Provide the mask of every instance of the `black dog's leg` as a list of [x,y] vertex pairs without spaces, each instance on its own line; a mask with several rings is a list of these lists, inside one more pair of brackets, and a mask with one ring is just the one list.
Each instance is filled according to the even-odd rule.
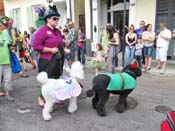
[[103,91],[98,92],[99,101],[96,107],[97,112],[99,116],[106,116],[106,114],[105,105],[108,100],[109,96],[109,93],[105,90]]
[[120,95],[119,98],[118,103],[116,105],[116,111],[120,113],[123,113],[125,108],[124,104],[126,101],[127,95]]
[[132,89],[130,90],[122,91],[118,94],[120,94],[118,102],[116,105],[116,111],[120,113],[124,112],[124,111],[127,107],[128,106],[127,103],[127,99],[128,95],[133,91]]
[[99,98],[97,93],[95,93],[95,95],[93,99],[92,100],[92,106],[95,110],[97,105],[97,104],[99,100]]

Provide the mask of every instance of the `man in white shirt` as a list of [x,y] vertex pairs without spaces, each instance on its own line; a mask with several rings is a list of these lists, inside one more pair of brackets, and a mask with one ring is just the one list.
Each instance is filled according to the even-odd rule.
[[157,40],[157,44],[156,57],[158,61],[157,66],[156,68],[158,69],[162,69],[161,72],[162,75],[165,71],[165,69],[167,58],[167,54],[168,50],[169,42],[171,38],[171,31],[167,29],[167,27],[165,23],[161,23],[160,26],[160,33],[158,35]]

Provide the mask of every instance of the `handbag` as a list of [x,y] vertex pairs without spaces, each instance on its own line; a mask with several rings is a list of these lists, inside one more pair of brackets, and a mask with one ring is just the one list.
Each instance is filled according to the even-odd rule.
[[18,59],[15,53],[14,52],[10,52],[10,59],[12,71],[14,73],[18,73],[22,71],[22,68]]
[[77,48],[82,48],[83,46],[83,44],[79,42],[78,42],[77,46],[79,47]]

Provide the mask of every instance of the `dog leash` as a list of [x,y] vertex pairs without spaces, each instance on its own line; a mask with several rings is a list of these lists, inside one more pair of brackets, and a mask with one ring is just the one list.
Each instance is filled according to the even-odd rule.
[[123,78],[122,74],[119,74],[122,81],[122,86],[121,90],[124,90],[124,83],[125,85],[124,80],[124,76]]

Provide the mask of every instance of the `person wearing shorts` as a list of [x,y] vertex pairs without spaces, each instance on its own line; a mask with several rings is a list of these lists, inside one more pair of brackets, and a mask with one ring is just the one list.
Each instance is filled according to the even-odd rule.
[[151,24],[147,24],[146,26],[146,30],[143,34],[142,39],[144,47],[144,53],[145,65],[144,67],[146,71],[151,70],[152,57],[153,49],[154,42],[155,38],[155,32],[152,31],[152,26]]
[[171,40],[171,31],[167,29],[167,27],[165,23],[161,23],[160,26],[160,33],[158,34],[157,43],[156,58],[158,60],[157,67],[155,68],[160,69],[161,69],[161,74],[164,74],[166,65],[167,58],[167,54],[170,38]]

